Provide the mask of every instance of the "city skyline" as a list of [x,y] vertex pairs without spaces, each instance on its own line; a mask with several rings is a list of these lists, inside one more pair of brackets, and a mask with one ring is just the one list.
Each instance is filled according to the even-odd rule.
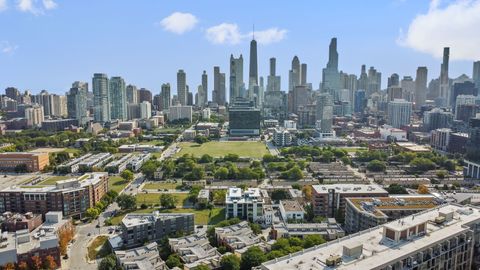
[[[402,76],[414,76],[418,66],[427,66],[429,79],[438,77],[443,47],[450,46],[451,50],[450,77],[454,78],[464,74],[471,76],[473,63],[477,53],[466,55],[461,44],[439,44],[436,58],[427,49],[416,46],[413,41],[423,18],[432,20],[439,16],[448,16],[452,9],[467,8],[476,10],[480,5],[479,1],[470,1],[466,4],[460,4],[455,1],[436,5],[434,1],[385,1],[373,3],[349,3],[353,10],[366,10],[381,15],[376,19],[353,14],[346,20],[338,21],[333,18],[347,11],[331,2],[298,6],[288,5],[271,7],[271,3],[256,3],[258,8],[250,12],[250,16],[240,16],[247,10],[249,3],[242,3],[235,12],[228,10],[228,5],[218,2],[218,16],[214,16],[199,3],[187,2],[178,5],[159,3],[138,6],[126,3],[116,5],[118,20],[106,20],[99,15],[112,3],[98,3],[95,10],[71,3],[19,1],[31,5],[21,6],[16,2],[6,0],[1,3],[0,24],[11,25],[0,38],[2,47],[0,57],[6,68],[0,80],[0,88],[13,86],[23,90],[29,89],[35,93],[43,89],[53,93],[63,94],[68,91],[73,81],[90,81],[94,73],[105,73],[109,76],[121,76],[127,83],[146,88],[158,94],[163,83],[170,83],[176,94],[176,72],[183,68],[187,75],[190,91],[195,93],[204,69],[209,75],[209,85],[213,85],[213,66],[219,66],[221,70],[229,70],[229,58],[231,54],[248,56],[252,25],[255,24],[256,39],[258,43],[258,75],[267,78],[270,58],[277,58],[277,74],[281,76],[283,91],[287,90],[290,61],[296,55],[305,63],[309,65],[308,80],[315,90],[322,79],[322,71],[328,60],[328,45],[332,37],[338,38],[339,71],[359,75],[361,65],[373,66],[386,77],[395,72]],[[285,22],[273,16],[259,16],[268,12],[276,12],[279,17],[297,13],[302,15],[302,20]],[[83,12],[89,16],[89,21],[63,23],[74,12]],[[121,18],[142,12],[142,16],[133,22]],[[122,41],[111,45],[111,38],[124,34]],[[48,76],[60,72],[64,75],[52,79]],[[102,23],[102,29],[96,30],[97,23]],[[385,78],[382,83],[382,90],[387,86]],[[392,23],[382,22],[387,16]],[[478,15],[472,15],[476,24]],[[249,78],[243,78],[247,86]],[[467,24],[464,31],[471,30]],[[366,27],[375,27],[375,32]],[[455,60],[459,58],[466,58],[470,60]],[[319,27],[306,27],[313,24]],[[477,38],[471,37],[474,44]]]

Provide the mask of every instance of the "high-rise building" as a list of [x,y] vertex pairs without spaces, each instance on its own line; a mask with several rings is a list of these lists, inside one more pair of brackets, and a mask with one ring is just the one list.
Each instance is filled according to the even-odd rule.
[[306,63],[302,63],[301,66],[301,71],[300,84],[303,85],[307,85],[307,65]]
[[202,84],[198,87],[198,106],[203,107],[207,105],[208,103],[208,76],[205,70],[204,69],[202,76],[201,75],[201,80]]
[[136,86],[130,84],[126,86],[126,95],[127,103],[131,103],[135,104],[139,103],[138,95],[138,91]]
[[470,95],[458,95],[456,99],[455,107],[455,119],[458,120],[462,120],[466,122],[472,117],[474,117],[477,111],[478,107],[476,104],[476,96]]
[[244,87],[243,74],[243,57],[241,54],[239,58],[235,58],[231,54],[230,61],[230,90],[229,97],[230,103],[233,103],[236,98],[241,97],[242,97],[242,92]]
[[[395,86],[399,86],[400,85],[399,76],[397,73],[394,73],[388,78],[387,87]],[[417,75],[418,73],[418,68],[417,70]]]
[[94,97],[94,121],[102,123],[110,122],[110,112],[109,89],[109,80],[106,74],[99,73],[95,73],[92,80],[92,84]]
[[28,108],[25,109],[25,118],[27,122],[27,126],[30,127],[41,127],[41,124],[44,120],[44,116],[43,107],[39,105],[33,105],[32,107]]
[[477,96],[478,94],[478,90],[473,82],[469,80],[466,80],[462,82],[454,82],[451,88],[450,95],[450,104],[454,109],[456,102],[456,100],[459,95],[470,95]]
[[388,103],[388,124],[395,128],[399,128],[406,125],[410,124],[410,120],[412,112],[412,103],[407,101],[403,99],[397,99]]
[[381,87],[381,72],[378,72],[374,67],[370,67],[368,71],[367,89],[367,95],[370,96],[370,95],[379,91],[380,91]]
[[18,89],[14,87],[9,87],[5,89],[5,92],[6,96],[14,100],[19,101],[20,101],[20,93]]
[[418,109],[423,105],[425,104],[426,100],[427,84],[427,80],[428,72],[427,67],[418,67],[416,72],[415,85],[415,108]]
[[415,82],[411,76],[404,76],[400,83],[400,85],[402,89],[402,98],[405,99],[410,102],[414,102],[415,100]]
[[281,87],[281,80],[280,76],[276,76],[276,59],[274,58],[270,58],[270,70],[269,75],[267,78],[267,92],[270,91],[280,91]]
[[332,132],[333,112],[333,100],[332,96],[328,93],[321,93],[317,96],[316,109],[316,117],[317,123],[319,123],[318,127],[320,127],[319,130],[322,133],[328,133]]
[[447,106],[450,97],[449,93],[450,88],[449,79],[449,47],[445,47],[443,51],[443,63],[442,61],[441,67],[439,91],[438,103],[444,106]]
[[358,90],[363,90],[367,91],[368,81],[368,76],[366,72],[366,67],[367,66],[363,65],[361,67],[361,72],[360,76],[358,80],[357,87]]
[[475,84],[475,87],[478,89],[480,89],[480,61],[475,61],[473,64],[473,71],[472,78]]
[[151,104],[147,101],[142,101],[144,102],[140,103],[140,118],[143,119],[147,119],[151,118],[152,114],[151,108]]
[[160,92],[161,98],[161,103],[160,110],[167,110],[170,108],[171,102],[171,95],[170,84],[168,83],[164,84],[162,84],[161,89],[161,94]]
[[253,101],[238,98],[234,103],[229,106],[229,132],[230,136],[260,136],[260,127],[261,117],[260,110],[255,107]]
[[187,105],[187,101],[188,97],[187,95],[186,80],[186,74],[181,68],[177,73],[177,94],[178,100],[181,105]]
[[80,84],[74,82],[70,90],[67,94],[67,113],[68,117],[73,119],[77,119],[80,125],[86,124],[88,120],[87,101],[88,83]]
[[53,94],[49,96],[50,100],[51,112],[51,116],[58,117],[66,117],[68,113],[67,112],[67,101],[66,96],[62,95],[59,95]]
[[138,102],[140,103],[144,101],[146,101],[150,103],[152,103],[152,99],[153,97],[151,91],[147,89],[143,88],[142,88],[138,90]]
[[226,90],[225,87],[225,73],[221,73],[220,71],[220,67],[216,66],[214,68],[214,89],[212,93],[212,100],[218,104],[224,106],[226,102],[225,95]]
[[110,108],[111,114],[111,119],[120,120],[127,120],[127,107],[126,88],[124,79],[121,77],[112,77],[109,82],[109,89],[111,109]]
[[299,58],[296,56],[293,57],[291,65],[291,69],[289,72],[289,91],[293,91],[295,88],[295,87],[300,85],[301,73],[301,68]]
[[425,131],[429,131],[441,128],[450,128],[453,120],[453,114],[449,111],[445,111],[444,109],[438,108],[434,108],[434,109],[424,112],[423,122]]
[[329,59],[326,67],[322,71],[322,92],[328,92],[334,96],[334,92],[340,89],[340,75],[338,71],[338,58],[339,58],[337,50],[337,39],[332,37],[329,47]]
[[250,44],[250,52],[249,79],[249,90],[250,96],[252,95],[251,91],[253,91],[253,86],[258,86],[258,73],[257,52],[257,43],[255,39],[254,40],[254,36]]
[[355,91],[354,106],[354,111],[357,113],[363,113],[364,110],[366,106],[367,100],[366,98],[366,94],[365,90],[361,89]]

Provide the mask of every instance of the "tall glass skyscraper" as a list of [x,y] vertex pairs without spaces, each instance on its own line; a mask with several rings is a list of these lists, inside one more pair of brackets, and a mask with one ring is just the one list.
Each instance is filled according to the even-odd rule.
[[126,90],[125,81],[120,77],[111,77],[109,84],[109,89],[111,109],[111,119],[126,120],[127,118],[127,103]]
[[110,122],[111,118],[110,117],[110,113],[109,90],[109,80],[106,74],[99,73],[95,73],[92,82],[94,98],[94,121],[102,123]]

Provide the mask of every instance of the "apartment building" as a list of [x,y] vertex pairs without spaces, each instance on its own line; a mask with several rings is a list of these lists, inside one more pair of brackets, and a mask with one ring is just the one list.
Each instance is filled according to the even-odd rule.
[[463,270],[472,269],[472,262],[477,259],[477,252],[474,247],[479,244],[480,226],[480,207],[466,206],[451,204],[437,207],[378,226],[346,237],[263,263],[259,268],[265,270],[275,269],[292,270],[327,269],[342,269],[346,270],[369,269],[387,270],[414,269],[456,269]]
[[270,234],[273,239],[285,238],[294,237],[303,238],[309,235],[318,235],[322,236],[325,240],[329,241],[337,239],[345,236],[345,232],[337,221],[333,218],[328,218],[325,222],[317,223],[298,223],[276,222],[272,223],[272,229]]
[[82,156],[59,165],[56,168],[59,173],[67,174],[68,173],[74,173],[78,172],[79,168],[79,163],[84,160],[85,160],[93,155],[94,154],[89,153]]
[[156,242],[152,242],[147,245],[136,248],[125,250],[118,250],[114,252],[117,259],[117,263],[121,266],[122,269],[129,270],[167,270],[168,268],[165,263],[160,257]]
[[31,212],[37,214],[44,214],[50,211],[61,211],[64,216],[75,217],[83,217],[86,210],[91,207],[94,207],[108,191],[108,173],[90,173],[74,179],[59,181],[54,185],[38,187],[22,186],[12,186],[0,191],[0,212],[26,213]]
[[346,198],[345,223],[345,230],[349,233],[353,233],[371,228],[381,224],[423,211],[437,206],[443,203],[444,201],[433,196],[393,196],[391,197],[365,198]]
[[49,165],[49,158],[48,153],[21,152],[8,152],[4,153],[0,153],[0,171],[13,171],[19,166],[26,166],[26,170],[29,172],[37,172],[42,170]]
[[345,198],[354,197],[387,197],[389,193],[378,185],[347,184],[333,184],[331,185],[313,185],[312,202],[315,215],[327,217],[334,217],[338,213],[344,213],[345,207]]
[[228,188],[228,190],[225,201],[226,207],[226,219],[238,217],[238,218],[255,222],[262,217],[263,207],[265,202],[262,194],[258,188],[249,188],[244,191],[240,188],[234,187],[236,188]]
[[179,238],[169,238],[169,245],[172,251],[178,254],[184,264],[184,270],[194,269],[200,265],[205,265],[212,269],[216,269],[220,267],[221,254],[217,250],[216,248],[211,246],[209,241],[205,235],[194,234]]
[[109,162],[113,157],[113,155],[109,153],[100,153],[89,157],[88,158],[83,160],[78,163],[79,169],[82,172],[87,172],[92,171],[94,167],[101,167],[105,164]]
[[304,218],[304,210],[303,208],[298,201],[292,200],[281,200],[279,204],[279,209],[282,219],[287,222],[287,221],[292,220],[297,220],[302,221]]
[[41,216],[43,215],[30,213],[20,214],[19,213],[13,214],[9,212],[4,212],[0,220],[1,224],[1,232],[15,232],[21,230],[27,230],[30,232],[32,231],[41,225],[43,221]]
[[253,246],[258,246],[265,251],[271,247],[261,239],[261,235],[255,235],[251,229],[247,221],[242,221],[240,223],[224,227],[215,228],[215,236],[219,245],[223,245],[230,251],[232,251],[239,255],[243,254],[247,249]]
[[116,174],[114,173],[119,173],[125,170],[130,161],[134,156],[130,153],[123,156],[120,159],[114,160],[110,162],[105,166],[105,170],[111,173]]
[[121,237],[122,237],[124,246],[129,247],[141,246],[146,241],[158,241],[165,237],[173,235],[181,232],[189,234],[194,232],[194,214],[190,213],[183,213],[175,214],[165,213],[165,214],[155,211],[152,213],[148,214],[128,214],[122,219],[121,226],[122,230]]

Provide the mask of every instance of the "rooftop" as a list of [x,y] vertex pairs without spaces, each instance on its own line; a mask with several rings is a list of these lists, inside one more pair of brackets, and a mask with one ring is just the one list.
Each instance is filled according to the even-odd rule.
[[[326,260],[332,256],[337,256],[341,257],[343,262],[335,269],[375,269],[384,267],[398,258],[411,254],[428,247],[435,243],[468,230],[471,223],[480,221],[480,208],[475,207],[450,204],[438,207],[379,226],[330,242],[270,261],[262,264],[262,269],[304,270],[315,269],[333,269],[326,266]],[[410,239],[397,241],[398,242],[383,237],[384,228],[392,227],[398,230],[400,226],[405,227],[426,222],[426,233],[414,236]],[[361,245],[361,254],[355,257],[343,255],[344,248],[357,247]],[[442,213],[448,213],[453,214],[453,218],[440,224],[433,222]]]
[[143,213],[133,214],[127,214],[122,220],[122,224],[126,227],[132,227],[144,224],[153,223],[154,223],[158,220],[163,220],[174,219],[180,217],[194,215],[191,213],[160,213],[157,211],[152,212],[154,213],[147,213],[141,214]]
[[333,189],[335,193],[356,194],[371,193],[380,194],[388,194],[388,192],[378,185],[372,185],[352,184],[333,184],[329,185],[314,185],[312,186],[315,192],[319,194],[328,194]]
[[366,198],[346,198],[347,203],[351,203],[360,211],[372,214],[376,216],[386,216],[381,210],[387,210],[392,211],[399,210],[423,210],[435,207],[443,203],[443,201],[433,196],[394,196],[390,197]]
[[296,211],[294,212],[302,211],[303,213],[303,209],[301,205],[295,200],[282,200],[280,202],[285,211]]

